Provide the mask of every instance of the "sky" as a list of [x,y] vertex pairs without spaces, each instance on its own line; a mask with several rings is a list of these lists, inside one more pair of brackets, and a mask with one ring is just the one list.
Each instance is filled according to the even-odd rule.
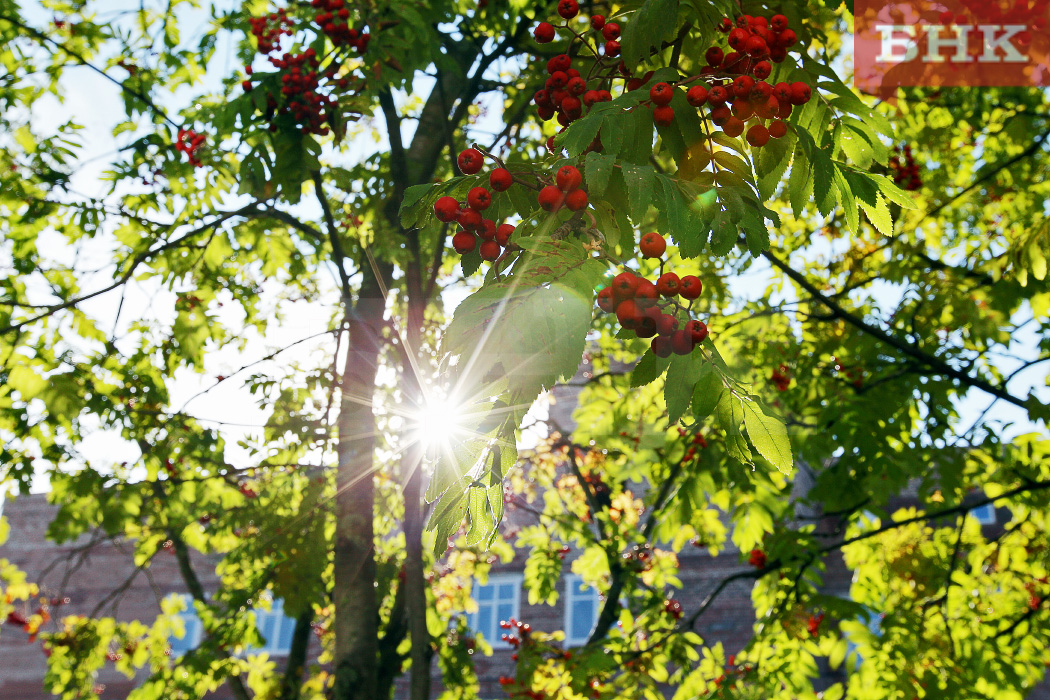
[[[226,426],[229,461],[237,467],[247,464],[247,453],[234,445],[236,438],[252,434],[267,418],[269,411],[258,405],[236,381],[226,381],[204,394],[199,393],[212,385],[218,375],[229,376],[234,370],[289,343],[315,335],[328,327],[331,304],[292,304],[285,321],[262,336],[253,333],[245,352],[226,350],[210,356],[205,374],[184,373],[172,387],[171,408],[181,407],[202,421]],[[81,167],[73,178],[73,189],[88,195],[101,193],[107,185],[99,179],[109,159],[131,134],[114,139],[111,133],[121,111],[118,88],[86,68],[69,67],[64,103],[54,103],[34,114],[34,126],[45,133],[72,116],[85,127],[80,135],[85,145]],[[159,319],[172,318],[174,294],[158,287],[140,284],[137,294],[127,295],[121,315],[123,322],[151,314]],[[134,461],[139,450],[111,434],[100,432],[81,447],[87,459],[97,465]],[[730,283],[733,290],[744,296],[750,290],[764,290],[772,272],[765,260],[759,260],[745,273]],[[1039,429],[1018,409],[1000,401],[986,418],[1011,425],[1010,435]],[[99,284],[106,282],[109,247],[104,238],[88,242],[78,252],[82,264],[104,268],[96,277]],[[1023,397],[1036,386],[1044,399],[1050,399],[1044,383],[1046,369],[1038,365],[1012,379],[1008,389]],[[315,353],[332,349],[328,338],[302,343],[269,363],[272,368],[308,358]],[[988,405],[991,398],[973,390],[958,406],[965,426],[977,418]],[[370,130],[363,127],[352,141],[352,154],[363,157],[387,146],[383,138],[376,140]],[[497,132],[502,104],[492,96],[484,102],[485,114],[477,124],[478,133]],[[220,44],[211,65],[218,75],[226,75],[237,66],[232,44]],[[115,292],[90,303],[90,312],[104,319],[113,319],[119,298]],[[1016,335],[1013,349],[1022,354],[1034,356],[1036,337],[1031,328]],[[885,308],[890,308],[900,291],[886,284],[877,296]],[[455,306],[470,290],[464,286],[444,293],[449,309]],[[38,8],[27,11],[27,17],[38,26],[44,26],[52,16]],[[74,252],[56,235],[56,258],[71,257]],[[181,104],[183,93],[159,99],[164,107]],[[539,401],[531,417],[542,418],[546,415],[545,402]],[[112,2],[114,13],[124,7],[135,8],[139,3]],[[224,321],[236,326],[236,314],[225,311]],[[47,481],[41,477],[33,488],[39,491],[47,490]],[[315,214],[306,203],[299,208],[306,217]],[[410,138],[414,122],[406,122],[405,138]],[[536,441],[537,433],[524,436],[525,444]],[[423,78],[416,85],[426,90],[430,80]],[[1012,371],[1011,361],[1003,359],[1003,370]],[[827,242],[827,254],[834,252],[835,243]],[[194,20],[192,11],[183,19]],[[251,371],[267,368],[264,364]]]

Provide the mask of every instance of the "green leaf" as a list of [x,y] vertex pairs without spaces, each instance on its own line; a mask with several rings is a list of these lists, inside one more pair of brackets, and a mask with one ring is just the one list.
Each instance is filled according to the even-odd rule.
[[611,157],[591,150],[586,156],[584,163],[584,170],[588,195],[592,198],[598,198],[604,193],[612,173],[615,159]]
[[678,10],[678,0],[647,0],[644,4],[635,12],[625,24],[623,33],[622,50],[624,61],[630,66],[635,66],[646,58],[652,50],[659,47],[663,41],[671,36],[676,29],[676,22]]
[[627,187],[630,217],[635,224],[640,226],[652,202],[655,183],[655,169],[648,165],[636,165],[625,163],[621,167],[622,176]]
[[700,377],[694,386],[691,404],[693,416],[699,420],[712,414],[722,397],[723,393],[727,392],[721,375],[712,364],[704,364]]
[[651,349],[647,349],[631,373],[631,386],[632,388],[646,385],[654,381],[664,373],[670,363],[670,358],[659,358],[653,353]]
[[778,419],[765,414],[754,401],[744,400],[742,404],[744,424],[752,443],[761,455],[784,474],[791,474],[793,463],[790,444],[786,429],[783,423]]
[[664,391],[668,414],[669,423],[673,425],[677,423],[689,407],[695,386],[701,376],[704,365],[702,356],[698,353],[690,353],[686,355],[674,355],[668,368]]

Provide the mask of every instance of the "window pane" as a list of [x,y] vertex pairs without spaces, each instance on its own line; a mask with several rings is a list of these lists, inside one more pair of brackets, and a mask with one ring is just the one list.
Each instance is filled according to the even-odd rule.
[[180,639],[173,636],[169,639],[173,654],[181,655],[194,648],[197,644],[200,633],[200,622],[196,616],[192,614],[183,614],[179,615],[183,622],[185,630],[185,635]]
[[499,599],[502,601],[512,601],[514,597],[515,587],[513,583],[504,583],[499,585]]
[[282,653],[286,653],[290,651],[295,628],[296,620],[290,617],[284,616],[280,618],[279,635],[275,650]]
[[595,606],[593,600],[586,598],[577,598],[572,605],[571,616],[571,627],[570,634],[572,639],[585,639],[590,632],[594,622],[595,614]]
[[484,606],[479,607],[477,631],[481,632],[490,642],[499,640],[498,635],[494,635],[494,630],[496,626],[493,622],[493,613],[492,606]]
[[494,597],[494,587],[490,585],[479,586],[475,586],[474,596],[477,601],[491,601]]
[[263,646],[268,647],[270,643],[274,641],[275,637],[274,632],[275,616],[271,613],[259,609],[255,610],[256,618],[256,623],[260,633],[265,640]]
[[510,603],[501,603],[498,607],[497,623],[498,622],[511,620],[509,619],[516,617],[513,607]]

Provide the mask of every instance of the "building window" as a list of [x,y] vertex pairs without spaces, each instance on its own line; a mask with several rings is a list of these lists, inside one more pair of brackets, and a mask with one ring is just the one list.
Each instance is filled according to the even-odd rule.
[[[293,634],[296,623],[295,619],[285,615],[283,609],[283,601],[279,600],[273,602],[269,610],[253,608],[256,626],[264,641],[261,647],[250,647],[244,651],[248,654],[287,655],[290,651]],[[198,646],[203,636],[203,625],[194,608],[192,596],[185,594],[177,596],[183,601],[185,609],[176,616],[182,620],[185,632],[182,638],[178,638],[173,635],[169,641],[174,655],[182,655]]]
[[566,646],[577,646],[585,644],[594,628],[600,612],[600,601],[598,593],[593,587],[585,587],[581,577],[575,574],[571,574],[566,577],[564,604],[565,616],[564,628],[566,637],[565,642]]
[[264,640],[263,646],[250,648],[246,651],[253,654],[266,653],[272,655],[287,655],[290,651],[296,620],[284,614],[282,600],[275,600],[268,611],[258,607],[253,609],[257,628]]
[[180,638],[172,636],[169,640],[173,655],[182,655],[195,648],[200,643],[203,632],[203,626],[195,611],[192,596],[185,594],[176,596],[183,601],[184,609],[176,616],[183,621],[184,635]]
[[521,574],[499,574],[489,576],[487,584],[473,583],[472,597],[477,605],[477,611],[468,614],[467,619],[468,626],[476,633],[480,633],[495,648],[509,648],[508,644],[500,639],[504,631],[500,627],[500,622],[520,618],[520,596],[523,579]]
[[996,517],[995,508],[992,503],[988,503],[971,509],[970,512],[981,525],[991,525],[996,523]]

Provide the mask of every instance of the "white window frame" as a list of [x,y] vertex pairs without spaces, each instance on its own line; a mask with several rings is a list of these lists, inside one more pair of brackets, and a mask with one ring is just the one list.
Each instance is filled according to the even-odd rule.
[[[581,591],[580,587],[583,583],[582,577],[576,574],[570,574],[565,577],[564,608],[564,622],[565,646],[579,646],[586,643],[594,629],[601,612],[601,600],[597,590],[592,586],[588,586],[585,591]],[[579,598],[593,598],[595,603],[595,614],[594,619],[588,630],[587,635],[581,638],[573,637],[571,633],[572,628],[574,603]]]
[[996,511],[993,503],[987,503],[973,508],[968,512],[982,525],[994,525],[997,521]]
[[[512,609],[511,618],[520,619],[521,603],[521,595],[523,584],[523,575],[518,573],[489,574],[486,584],[482,584],[475,579],[472,583],[471,597],[473,601],[477,606],[479,610],[467,614],[467,625],[475,634],[481,633],[489,644],[495,649],[510,649],[511,645],[502,640],[502,634],[507,633],[499,627],[502,619],[497,619],[495,608],[498,608],[499,600],[496,596],[500,584],[513,583],[513,597],[511,603]],[[478,629],[478,618],[482,604],[476,597],[477,588],[482,585],[496,587],[493,600],[490,604],[494,607],[492,620],[493,626],[491,639],[487,630]]]
[[[184,636],[180,639],[173,636],[169,638],[169,643],[172,647],[174,654],[183,655],[196,648],[201,642],[203,635],[203,624],[195,610],[193,597],[189,594],[175,594],[174,596],[183,602],[185,609],[176,615],[183,621]],[[179,652],[175,650],[175,644],[187,647]]]

